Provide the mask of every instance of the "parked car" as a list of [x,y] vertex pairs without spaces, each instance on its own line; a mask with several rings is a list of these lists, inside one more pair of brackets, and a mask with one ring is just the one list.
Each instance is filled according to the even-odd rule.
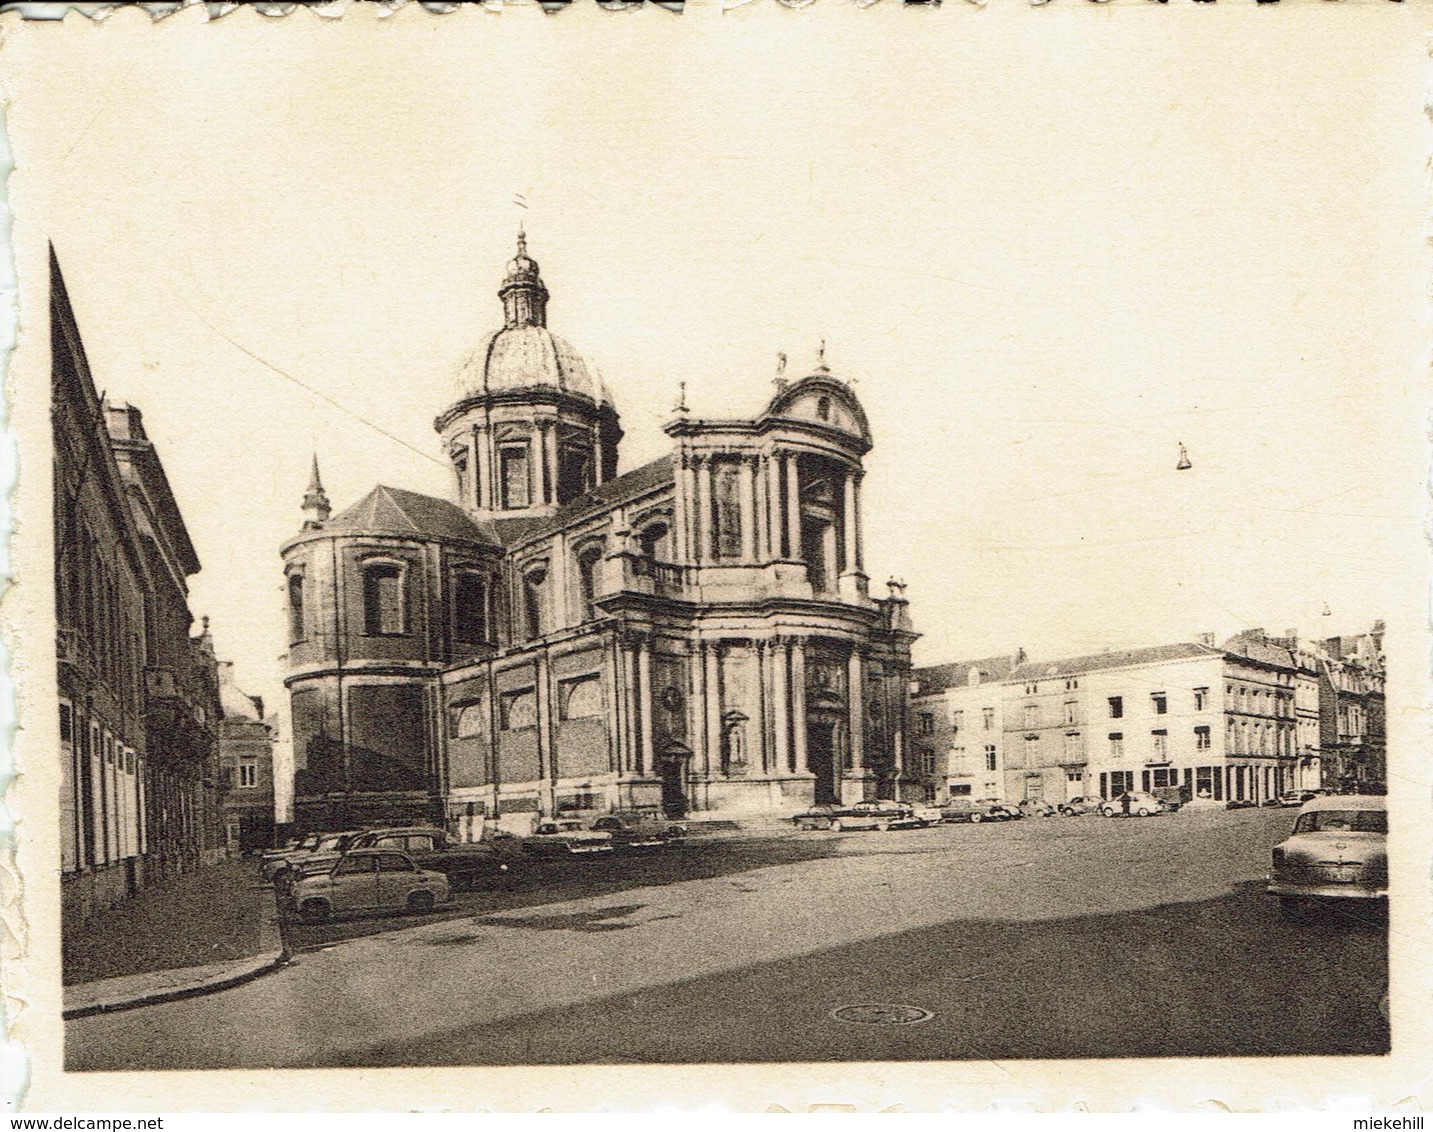
[[939,824],[944,820],[940,808],[924,803],[913,803],[910,808],[913,817],[925,826],[929,826]]
[[958,822],[1004,821],[1017,819],[1022,816],[1018,808],[990,799],[973,800],[964,798],[953,798],[941,808],[942,820],[953,823]]
[[363,849],[347,853],[332,862],[327,869],[299,877],[294,882],[290,898],[293,908],[308,922],[321,922],[337,914],[399,910],[417,914],[429,912],[435,907],[450,902],[451,892],[447,877],[440,871],[422,869],[404,852]]
[[1025,817],[1053,817],[1058,813],[1057,808],[1052,804],[1042,799],[1024,799],[1017,806]]
[[1230,799],[1225,804],[1226,809],[1232,810],[1246,808],[1255,808],[1256,802],[1251,799]]
[[1057,809],[1060,814],[1067,816],[1080,816],[1097,811],[1100,805],[1101,799],[1078,796],[1059,804]]
[[1294,916],[1311,902],[1386,899],[1388,881],[1386,800],[1383,796],[1345,795],[1315,798],[1302,805],[1289,838],[1273,848],[1267,892],[1278,897],[1284,914]]
[[609,831],[586,829],[581,819],[553,819],[538,822],[532,835],[524,839],[521,844],[523,851],[535,856],[567,857],[572,856],[591,856],[612,853],[614,846],[613,836]]
[[1285,807],[1300,807],[1312,799],[1322,796],[1322,792],[1315,790],[1303,790],[1299,791],[1287,791],[1268,801],[1266,805]]
[[447,875],[454,891],[474,888],[482,879],[503,873],[514,853],[491,843],[453,843],[444,829],[430,826],[403,826],[364,830],[351,837],[342,848],[320,849],[292,864],[302,874],[322,872],[343,853],[363,849],[391,849],[407,853],[420,868],[440,871]]
[[850,804],[819,804],[793,816],[793,822],[798,828],[807,829],[856,830],[886,830],[896,828],[917,828],[927,824],[914,816],[913,807],[906,803],[887,800],[865,800]]
[[1101,804],[1100,809],[1101,814],[1106,817],[1129,816],[1138,816],[1143,817],[1160,813],[1164,808],[1159,799],[1148,793],[1131,791],[1123,793]]
[[328,860],[334,860],[362,830],[349,830],[333,833],[313,834],[302,847],[272,859],[265,859],[262,865],[264,878],[269,881],[282,883],[297,871],[299,866],[318,855],[323,855]]
[[660,849],[680,841],[686,834],[685,827],[645,814],[609,813],[595,818],[590,822],[589,829],[610,834],[614,850],[618,852],[628,852]]

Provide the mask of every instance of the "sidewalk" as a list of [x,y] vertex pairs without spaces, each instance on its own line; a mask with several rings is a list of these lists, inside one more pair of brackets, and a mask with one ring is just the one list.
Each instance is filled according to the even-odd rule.
[[273,887],[262,883],[253,861],[230,861],[207,867],[142,893],[99,915],[64,940],[64,1018],[79,1017],[205,993],[241,983],[280,966],[287,959]]

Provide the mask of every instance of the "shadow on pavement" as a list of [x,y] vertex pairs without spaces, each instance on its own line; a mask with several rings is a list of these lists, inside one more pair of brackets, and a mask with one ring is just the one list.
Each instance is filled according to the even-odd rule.
[[[1370,908],[1298,920],[1284,919],[1259,882],[1247,882],[1217,898],[1129,912],[1033,922],[959,920],[616,996],[452,1030],[424,1040],[317,1058],[312,1065],[446,1065],[926,1060],[1384,1054],[1389,1050],[1389,1024],[1381,1009],[1388,979],[1386,926]],[[885,1003],[934,1012],[929,1021],[904,1025],[858,1025],[835,1020],[831,1012],[842,1006]]]
[[[537,859],[519,855],[510,862],[508,871],[490,880],[476,891],[456,894],[452,904],[422,917],[402,914],[345,919],[315,926],[292,920],[289,926],[290,947],[297,951],[314,950],[347,940],[430,923],[556,903],[588,897],[614,895],[633,889],[721,877],[767,867],[798,863],[841,853],[839,839],[772,838],[704,840],[694,839],[647,854],[617,855],[601,858]],[[582,930],[610,931],[627,925],[599,925]],[[523,925],[539,926],[529,919]]]

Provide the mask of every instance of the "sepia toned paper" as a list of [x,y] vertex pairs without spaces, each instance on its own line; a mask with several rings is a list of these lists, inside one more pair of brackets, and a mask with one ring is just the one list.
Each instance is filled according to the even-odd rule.
[[[1427,508],[1426,16],[1414,5],[1347,3],[916,6],[828,3],[807,7],[687,4],[685,11],[465,7],[441,17],[418,6],[207,18],[197,5],[157,22],[135,9],[52,22],[0,19],[20,329],[6,382],[19,459],[7,624],[19,704],[9,805],[17,830],[13,957],[4,970],[8,1026],[32,1059],[25,1106],[35,1111],[649,1109],[657,1107],[936,1109],[1324,1108],[1355,1096],[1381,1108],[1421,1106],[1431,1051],[1428,1029]],[[1261,627],[1327,636],[1386,621],[1390,906],[1389,1054],[1030,1060],[966,1050],[961,1058],[774,1062],[759,1053],[764,1031],[792,1023],[753,1007],[753,1057],[718,1065],[604,1064],[433,1067],[66,1072],[63,1052],[51,460],[49,256],[55,250],[97,389],[141,408],[201,563],[187,599],[249,691],[277,704],[286,695],[282,544],[296,536],[315,454],[337,512],[380,484],[442,497],[451,483],[433,420],[451,402],[462,361],[503,316],[497,294],[520,224],[551,296],[550,324],[594,360],[622,415],[621,473],[670,451],[663,427],[680,403],[693,418],[752,418],[768,403],[785,354],[792,379],[829,367],[861,404],[873,436],[859,490],[871,595],[909,600],[916,666],[1016,651],[1051,660]],[[632,975],[639,990],[802,955],[802,940],[712,957],[694,930],[687,959]],[[859,941],[941,920],[944,912],[891,907],[874,874]],[[1057,1007],[1038,999],[1008,1025],[1037,1031]],[[1170,939],[1171,995],[1197,939]],[[107,1020],[132,1041],[149,1007]],[[586,935],[553,950],[555,968],[579,955]],[[794,887],[793,918],[821,897]],[[657,1016],[652,1031],[680,1033],[682,1017]],[[1110,1000],[1092,1010],[1169,1009]]]

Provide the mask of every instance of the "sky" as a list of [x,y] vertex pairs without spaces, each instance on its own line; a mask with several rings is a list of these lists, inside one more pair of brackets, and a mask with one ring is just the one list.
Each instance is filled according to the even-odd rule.
[[[873,591],[893,574],[907,581],[922,664],[1009,651],[1052,657],[1259,627],[1329,636],[1421,614],[1419,518],[1424,511],[1424,316],[1422,30],[1408,6],[1122,6],[779,10],[544,17],[533,11],[346,18],[302,37],[244,11],[203,30],[185,16],[154,27],[136,13],[28,30],[7,44],[17,240],[55,243],[98,387],[141,407],[203,564],[190,596],[246,691],[277,697],[284,645],[278,546],[296,531],[313,453],[340,510],[379,482],[442,495],[449,485],[432,420],[452,399],[457,360],[502,318],[496,291],[520,220],[552,294],[548,325],[598,363],[623,415],[623,471],[667,450],[661,429],[683,381],[695,415],[755,415],[770,397],[778,350],[806,369],[823,339],[832,371],[853,383],[875,433],[862,497]],[[1175,470],[1181,442],[1194,467]]]

